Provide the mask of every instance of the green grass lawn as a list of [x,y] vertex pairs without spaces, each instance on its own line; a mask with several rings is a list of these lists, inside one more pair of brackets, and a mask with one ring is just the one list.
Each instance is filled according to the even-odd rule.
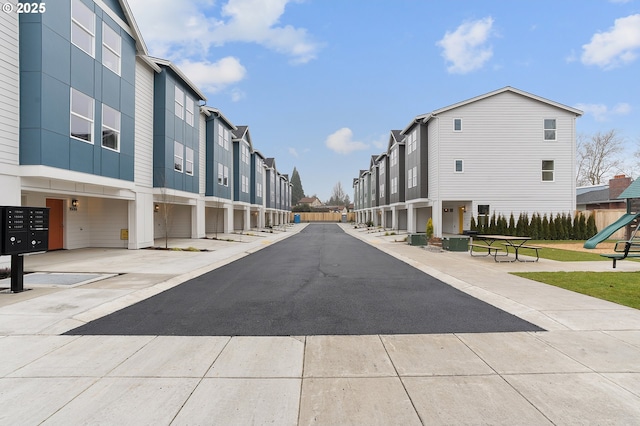
[[514,275],[552,285],[576,292],[616,303],[637,309],[640,309],[640,271],[636,272],[535,272],[513,273]]

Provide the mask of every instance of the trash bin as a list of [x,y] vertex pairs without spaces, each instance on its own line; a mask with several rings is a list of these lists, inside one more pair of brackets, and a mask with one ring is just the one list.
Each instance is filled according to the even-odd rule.
[[347,221],[347,214],[345,214],[343,213],[341,217],[341,219],[342,223],[346,223]]
[[300,214],[294,214],[294,223],[300,223],[301,219],[300,218]]

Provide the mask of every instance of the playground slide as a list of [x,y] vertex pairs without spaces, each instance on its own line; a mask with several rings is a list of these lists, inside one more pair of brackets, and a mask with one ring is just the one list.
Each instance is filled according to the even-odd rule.
[[640,214],[629,214],[627,213],[611,224],[602,230],[584,243],[583,247],[589,249],[594,249],[597,244],[605,240],[613,234],[614,232],[632,222],[636,217],[640,217]]

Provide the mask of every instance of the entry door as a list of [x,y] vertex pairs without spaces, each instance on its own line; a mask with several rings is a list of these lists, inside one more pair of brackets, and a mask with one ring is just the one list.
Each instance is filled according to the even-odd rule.
[[57,250],[63,248],[63,200],[55,199],[46,199],[46,207],[49,207],[49,239],[48,250]]
[[463,223],[465,208],[463,207],[459,207],[458,210],[458,233],[461,234],[463,233],[463,229],[464,223]]

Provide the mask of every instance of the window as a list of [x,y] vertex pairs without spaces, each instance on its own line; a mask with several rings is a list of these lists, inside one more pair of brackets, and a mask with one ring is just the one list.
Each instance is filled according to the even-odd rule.
[[120,35],[105,23],[103,21],[103,37],[102,64],[117,74],[120,75],[121,65],[121,39]]
[[220,122],[218,125],[218,144],[223,147],[227,150],[229,149],[229,130],[224,127]]
[[94,100],[90,97],[81,92],[71,88],[71,96],[70,133],[71,137],[82,140],[86,142],[93,143],[94,104]]
[[380,197],[384,197],[385,195],[385,185],[386,184],[382,183],[381,182],[379,191]]
[[411,153],[417,149],[417,129],[416,129],[408,135],[407,140],[407,154]]
[[391,194],[396,194],[398,191],[398,177],[394,177],[391,181]]
[[191,175],[195,174],[194,173],[194,153],[193,149],[186,147],[185,150],[185,170],[186,174]]
[[544,140],[547,141],[555,141],[556,139],[556,120],[554,119],[544,119]]
[[380,161],[379,166],[379,172],[380,178],[381,180],[385,173],[385,161],[384,159]]
[[454,171],[457,173],[461,173],[464,171],[463,164],[463,160],[455,160],[455,161]]
[[542,163],[542,181],[554,181],[554,161],[552,160],[543,160]]
[[241,145],[241,158],[242,162],[246,164],[250,164],[250,156],[249,149],[245,144]]
[[262,197],[262,183],[257,183],[256,186],[256,196],[258,197]]
[[398,149],[396,148],[394,148],[391,153],[390,158],[390,165],[391,167],[396,165],[397,164],[398,156]]
[[183,170],[183,149],[184,149],[182,144],[176,141],[174,141],[174,170],[177,171],[182,172]]
[[194,101],[188,96],[187,95],[185,103],[186,112],[185,121],[191,126],[195,125],[194,124]]
[[453,121],[453,129],[455,132],[459,132],[462,131],[462,119],[458,118],[455,118]]
[[248,193],[249,191],[249,179],[248,177],[243,175],[241,185],[242,183],[241,189],[243,193]]
[[218,163],[218,183],[219,185],[223,185],[224,179],[224,167],[222,163]]
[[120,112],[106,105],[102,105],[102,146],[119,152],[120,128]]
[[228,177],[229,179],[229,168],[226,166],[224,166],[223,184],[225,186],[229,186]]
[[185,118],[184,117],[184,92],[177,86],[175,86],[175,115],[181,119]]
[[86,5],[79,0],[73,0],[71,8],[72,21],[71,34],[72,43],[92,57],[94,57],[95,23],[95,15]]
[[413,169],[413,187],[417,187],[417,167],[416,165]]
[[413,184],[413,169],[409,169],[407,173],[407,184],[408,188],[412,188],[413,187],[412,182]]

